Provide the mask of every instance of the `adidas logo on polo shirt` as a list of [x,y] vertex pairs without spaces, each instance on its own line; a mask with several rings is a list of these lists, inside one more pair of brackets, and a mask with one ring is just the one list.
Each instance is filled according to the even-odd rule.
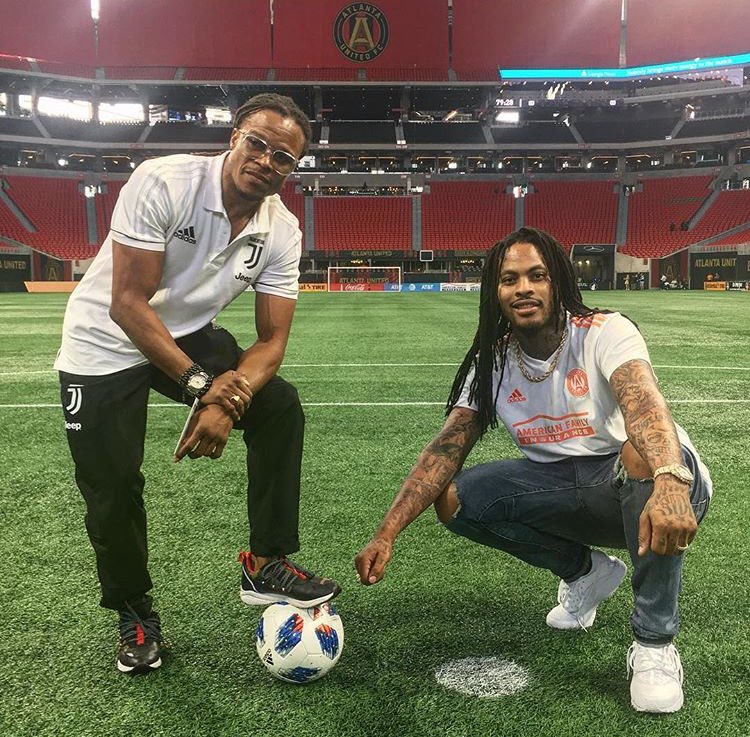
[[176,231],[173,236],[184,241],[191,244],[196,244],[195,231],[194,226],[190,226]]
[[527,398],[523,395],[521,391],[516,388],[509,396],[506,403],[510,403],[527,401]]

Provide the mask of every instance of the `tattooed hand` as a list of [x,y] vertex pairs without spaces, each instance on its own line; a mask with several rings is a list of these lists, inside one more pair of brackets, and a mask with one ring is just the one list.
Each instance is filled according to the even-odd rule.
[[654,491],[645,506],[639,520],[639,541],[638,556],[644,556],[650,551],[660,555],[680,554],[692,541],[697,531],[697,522],[690,501],[689,492],[690,486],[667,474],[656,477],[654,484]]
[[392,544],[388,541],[381,538],[373,538],[359,553],[355,559],[355,566],[359,579],[362,584],[369,585],[376,583],[383,578],[386,565],[390,561],[392,554]]

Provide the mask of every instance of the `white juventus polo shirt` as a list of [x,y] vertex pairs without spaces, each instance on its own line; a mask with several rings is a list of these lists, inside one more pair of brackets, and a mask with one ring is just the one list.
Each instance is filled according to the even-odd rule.
[[277,194],[264,199],[254,217],[234,240],[230,241],[231,225],[222,203],[221,176],[226,153],[215,157],[176,155],[146,161],[137,168],[122,189],[113,213],[110,231],[94,261],[69,299],[64,321],[62,343],[54,367],[65,372],[84,375],[104,375],[148,362],[109,315],[112,295],[112,240],[134,248],[165,252],[161,284],[149,303],[173,337],[178,338],[199,330],[251,285],[255,291],[292,299],[297,299],[302,237],[296,217],[289,212]]

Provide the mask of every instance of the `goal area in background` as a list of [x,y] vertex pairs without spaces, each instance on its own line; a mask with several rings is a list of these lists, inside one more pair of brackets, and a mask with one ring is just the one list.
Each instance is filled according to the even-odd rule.
[[398,266],[356,267],[335,267],[328,267],[328,280],[327,284],[329,292],[368,291],[374,291],[399,292],[402,284],[402,267]]

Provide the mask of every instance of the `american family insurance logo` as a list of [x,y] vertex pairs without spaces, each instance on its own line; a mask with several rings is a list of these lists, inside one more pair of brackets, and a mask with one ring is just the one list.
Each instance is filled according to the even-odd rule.
[[559,443],[572,438],[590,436],[595,434],[595,430],[590,425],[586,412],[567,414],[559,417],[544,415],[538,415],[514,424],[518,445],[523,446],[548,443]]
[[377,6],[367,3],[353,3],[346,6],[338,13],[334,25],[334,40],[339,51],[350,60],[360,62],[369,62],[378,57],[386,48],[389,36],[389,30],[388,23],[384,14]]

